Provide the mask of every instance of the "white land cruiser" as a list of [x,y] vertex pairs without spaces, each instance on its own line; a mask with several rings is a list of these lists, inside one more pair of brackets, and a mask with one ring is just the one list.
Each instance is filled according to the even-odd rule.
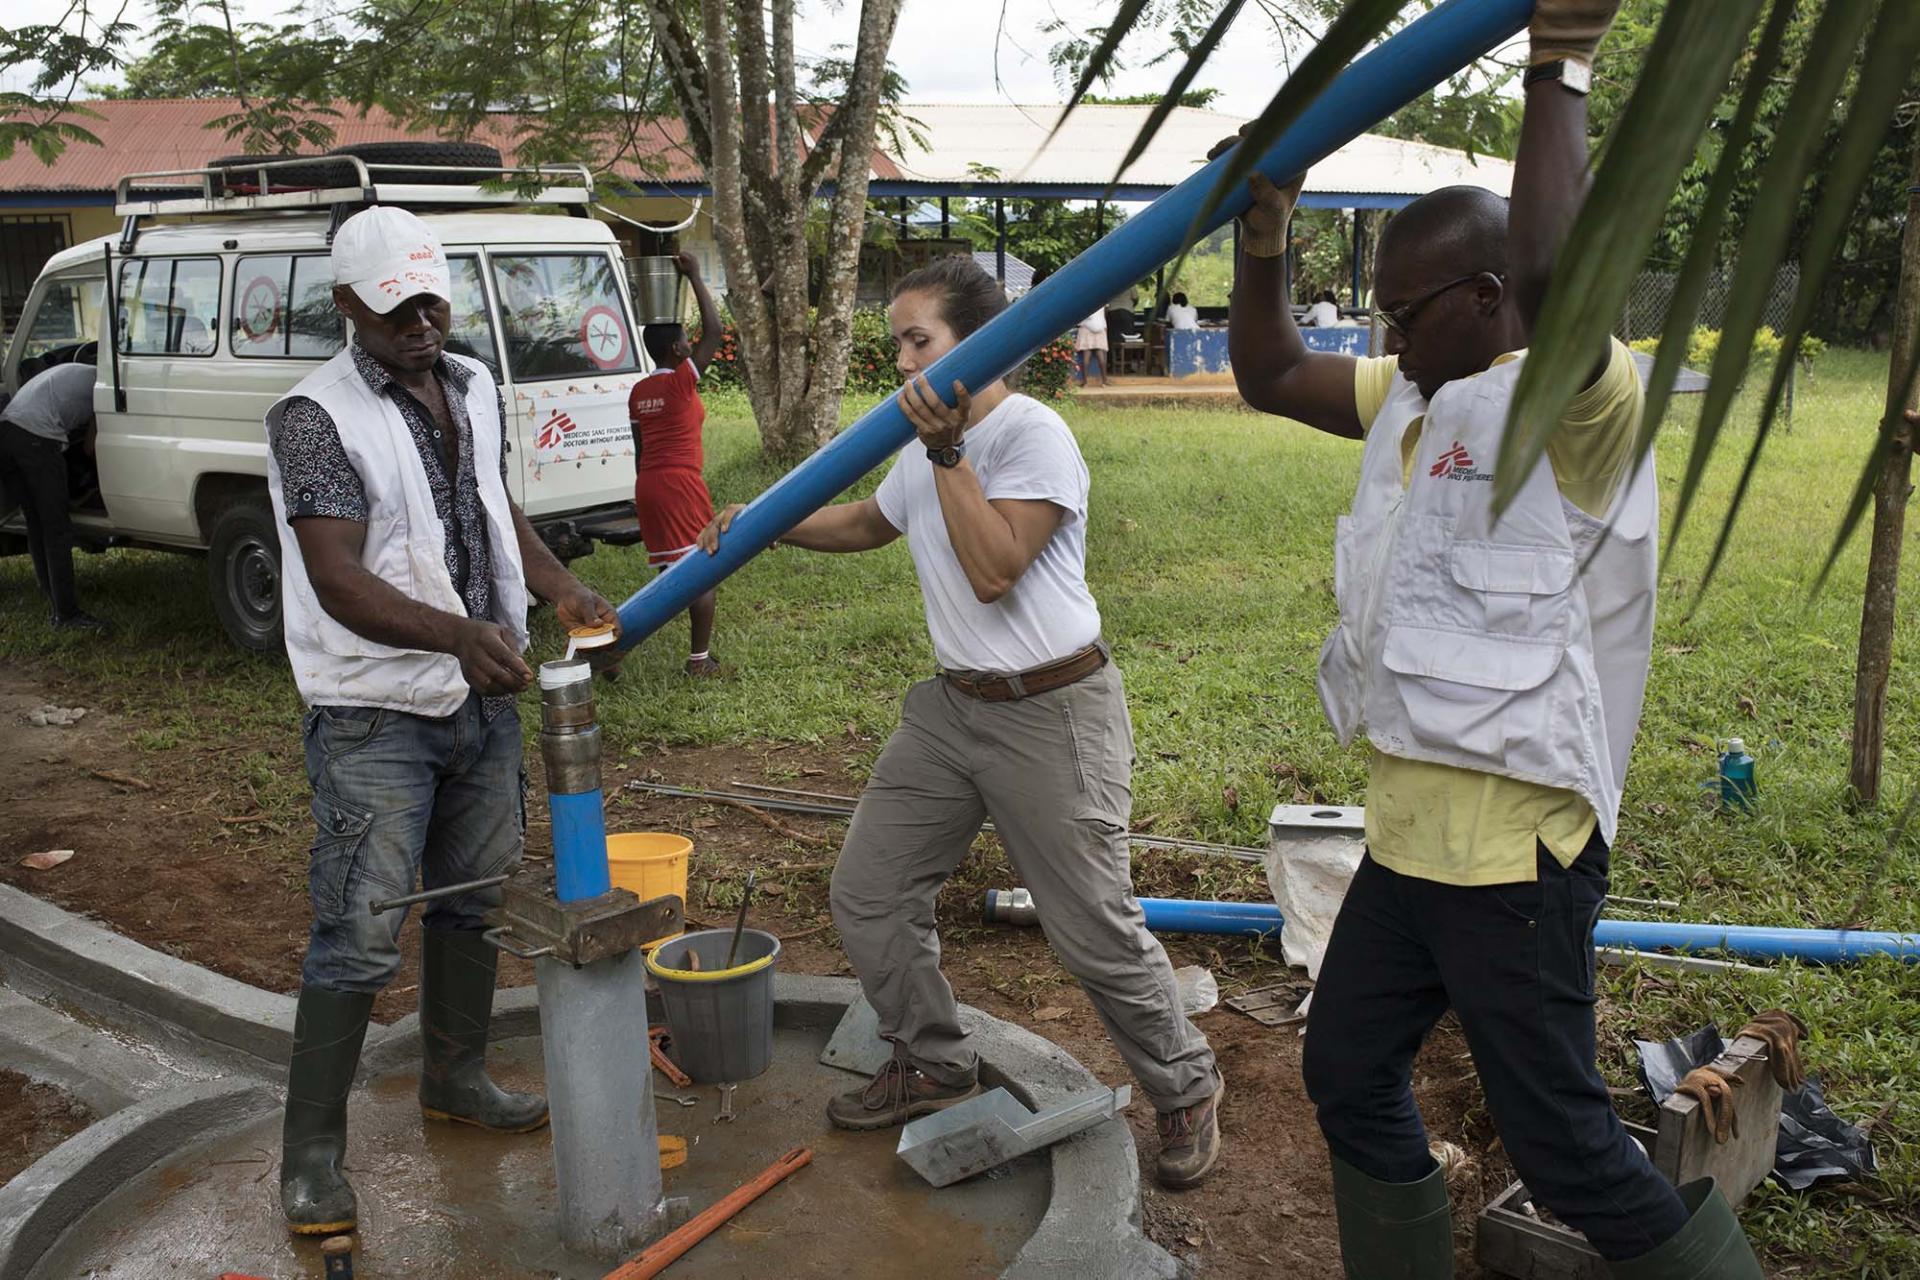
[[[631,504],[635,465],[626,409],[628,390],[646,372],[621,251],[608,225],[589,216],[591,176],[581,167],[504,170],[514,189],[500,190],[500,163],[464,168],[409,163],[409,145],[440,159],[449,146],[386,143],[375,164],[362,146],[356,155],[135,175],[121,180],[116,197],[124,231],[62,251],[43,267],[0,367],[0,390],[9,396],[43,367],[75,359],[96,363],[96,478],[73,449],[75,541],[85,548],[128,546],[206,553],[213,606],[236,644],[264,652],[280,648],[279,548],[265,481],[264,411],[347,340],[331,296],[330,238],[339,221],[371,203],[407,205],[434,227],[447,250],[453,285],[451,350],[485,362],[500,383],[506,404],[510,492],[559,556],[587,555],[596,539],[627,545],[637,540]],[[0,554],[24,551],[20,512],[0,509]],[[119,306],[101,306],[108,280]]]

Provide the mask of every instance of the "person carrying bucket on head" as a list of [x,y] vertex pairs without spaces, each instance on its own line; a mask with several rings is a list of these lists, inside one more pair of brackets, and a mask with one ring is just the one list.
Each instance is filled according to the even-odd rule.
[[[711,294],[691,251],[678,253],[674,262],[693,288],[700,312],[701,333],[697,344],[690,344],[681,323],[646,324],[641,339],[655,369],[631,388],[628,409],[636,459],[635,509],[650,565],[662,572],[691,551],[699,533],[713,517],[713,502],[705,482],[702,431],[706,412],[698,390],[699,380],[721,345],[724,332]],[[684,669],[689,676],[710,677],[723,673],[710,651],[717,596],[709,590],[690,604],[691,645]]]
[[[334,1234],[355,1228],[357,1200],[344,1172],[348,1101],[375,997],[398,970],[405,909],[372,915],[376,899],[508,874],[519,864],[524,841],[522,734],[513,699],[534,677],[523,658],[531,599],[551,601],[562,626],[618,625],[612,606],[564,568],[510,498],[505,481],[506,420],[500,392],[484,364],[445,351],[452,324],[448,262],[435,233],[411,212],[380,205],[347,219],[332,242],[335,305],[352,323],[354,341],[266,411],[268,489],[281,532],[285,645],[306,711],[305,750],[316,830],[309,870],[312,923],[297,1006],[283,1132],[280,1203],[293,1233]],[[424,1115],[506,1133],[528,1132],[548,1121],[543,1097],[500,1090],[484,1069],[498,953],[481,935],[502,894],[498,886],[435,901],[423,916],[419,1017],[424,1059],[418,1095]]]
[[1444,187],[1396,213],[1378,242],[1375,287],[1388,356],[1363,361],[1307,348],[1286,306],[1286,228],[1299,191],[1255,177],[1232,301],[1231,364],[1250,406],[1364,443],[1354,507],[1335,533],[1337,625],[1319,661],[1320,700],[1342,743],[1364,729],[1372,749],[1366,803],[1366,849],[1329,937],[1306,1031],[1303,1072],[1330,1154],[1345,1275],[1435,1280],[1454,1274],[1447,1179],[1431,1152],[1410,1084],[1420,1042],[1450,1007],[1458,1014],[1504,1148],[1535,1201],[1585,1236],[1620,1280],[1759,1280],[1760,1270],[1730,1208],[1708,1178],[1675,1190],[1621,1124],[1596,1063],[1594,925],[1607,894],[1609,853],[1648,672],[1656,592],[1658,499],[1652,455],[1635,452],[1644,396],[1630,352],[1615,339],[1584,353],[1585,386],[1506,510],[1495,509],[1495,469],[1514,391],[1553,268],[1589,187],[1586,92],[1593,58],[1619,0],[1537,0],[1511,201],[1476,187]]
[[[832,876],[832,916],[894,1056],[870,1081],[830,1100],[828,1118],[843,1129],[882,1130],[979,1095],[978,1061],[959,1023],[953,992],[940,971],[934,900],[989,816],[1028,889],[1052,947],[1085,989],[1116,1047],[1159,1112],[1158,1179],[1169,1188],[1195,1185],[1218,1159],[1224,1084],[1209,1044],[1182,1012],[1170,965],[1131,889],[1128,839],[1133,741],[1121,677],[1101,636],[1100,613],[1084,579],[1089,476],[1071,431],[1054,411],[998,381],[970,392],[956,383],[950,409],[920,374],[1008,305],[1000,286],[968,258],[940,259],[899,282],[890,310],[899,371],[909,380],[898,399],[920,437],[902,451],[872,498],[819,509],[782,536],[781,543],[819,551],[858,552],[907,536],[941,673],[907,692],[900,724],[873,768]],[[740,506],[730,506],[699,536],[702,549],[715,553]]]

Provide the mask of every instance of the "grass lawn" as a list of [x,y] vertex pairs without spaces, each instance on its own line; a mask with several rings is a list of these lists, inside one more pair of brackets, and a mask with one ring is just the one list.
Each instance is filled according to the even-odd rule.
[[[1613,862],[1617,892],[1680,900],[1679,919],[1920,931],[1920,836],[1911,835],[1883,862],[1892,814],[1920,780],[1920,724],[1911,694],[1920,584],[1910,560],[1887,724],[1888,800],[1880,812],[1856,813],[1843,803],[1865,538],[1857,537],[1823,596],[1808,596],[1880,410],[1887,374],[1885,357],[1836,350],[1802,387],[1792,428],[1772,449],[1718,582],[1700,599],[1697,580],[1737,470],[1730,457],[1712,471],[1695,522],[1667,561],[1650,689]],[[1129,687],[1139,747],[1135,815],[1159,832],[1258,845],[1274,801],[1358,802],[1365,759],[1336,745],[1319,711],[1311,677],[1332,617],[1330,527],[1350,498],[1360,446],[1240,411],[1074,407],[1066,410],[1094,476],[1090,575]],[[1748,1228],[1778,1261],[1817,1275],[1916,1276],[1920,1262],[1920,971],[1884,960],[1830,971],[1784,964],[1762,974],[1681,975],[1604,969],[1601,1061],[1615,1084],[1631,1083],[1631,1036],[1682,1032],[1710,1019],[1729,1032],[1751,1011],[1780,1003],[1801,1013],[1814,1031],[1807,1055],[1837,1111],[1856,1122],[1871,1118],[1883,1175],[1870,1185],[1799,1195],[1766,1186],[1745,1211]],[[754,739],[821,740],[855,730],[884,737],[906,685],[933,666],[909,558],[899,544],[865,557],[829,557],[782,549],[759,558],[722,588],[716,649],[738,675],[697,685],[678,676],[685,635],[678,624],[640,648],[599,702],[610,749]],[[124,626],[109,646],[57,639],[45,626],[25,559],[0,562],[0,655],[50,662],[144,713],[139,748],[160,749],[246,721],[296,732],[299,707],[283,663],[239,655],[226,646],[208,604],[200,561],[123,551],[79,566],[88,603]],[[709,480],[718,501],[746,500],[769,483],[743,399],[715,398],[708,421]],[[1761,807],[1753,816],[1721,816],[1710,802],[1715,740],[1738,734],[1759,759]],[[601,552],[575,566],[610,598],[621,599],[649,576],[639,554]],[[1691,440],[1686,402],[1661,438],[1662,492],[1671,499]],[[264,803],[305,799],[305,778],[243,760]],[[1229,873],[1201,890],[1258,894],[1258,882]],[[558,647],[550,617],[535,632],[540,655]],[[1736,413],[1735,445],[1754,418],[1751,396]]]

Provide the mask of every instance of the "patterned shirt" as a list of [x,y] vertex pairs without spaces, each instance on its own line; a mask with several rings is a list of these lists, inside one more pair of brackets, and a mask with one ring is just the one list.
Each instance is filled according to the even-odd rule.
[[[376,394],[388,396],[401,411],[427,476],[435,510],[443,524],[446,568],[470,618],[487,619],[492,617],[493,587],[488,525],[475,478],[471,427],[464,399],[472,372],[442,356],[432,369],[442,388],[457,443],[457,468],[451,478],[447,472],[441,430],[428,409],[356,342],[350,350],[356,370]],[[309,515],[365,522],[370,514],[364,484],[347,453],[331,415],[311,397],[291,397],[268,440],[281,474],[289,523]],[[495,696],[482,699],[483,714],[489,719],[514,702],[510,696]],[[504,399],[496,393],[502,430],[501,473],[507,479]]]

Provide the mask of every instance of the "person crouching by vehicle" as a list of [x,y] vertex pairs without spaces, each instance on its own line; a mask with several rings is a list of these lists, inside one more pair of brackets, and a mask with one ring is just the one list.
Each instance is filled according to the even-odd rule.
[[[635,509],[650,565],[662,572],[691,551],[700,532],[713,517],[713,503],[703,476],[703,428],[705,412],[697,384],[722,343],[723,331],[713,299],[693,254],[681,251],[675,262],[694,290],[700,312],[701,332],[698,344],[690,344],[681,324],[650,324],[643,327],[642,342],[655,368],[629,392],[629,419],[636,452]],[[691,643],[685,669],[689,676],[709,677],[723,670],[710,651],[717,593],[709,590],[690,604]]]
[[[872,498],[820,509],[782,536],[781,543],[818,551],[858,553],[907,537],[941,674],[916,685],[860,799],[832,878],[832,911],[846,951],[895,1054],[871,1080],[829,1101],[830,1122],[854,1130],[887,1129],[978,1095],[978,1058],[961,1027],[952,990],[940,971],[934,900],[989,816],[1032,897],[1050,944],[1084,988],[1118,1050],[1159,1112],[1158,1181],[1174,1189],[1199,1183],[1218,1158],[1223,1081],[1210,1046],[1182,1011],[1170,964],[1132,891],[1128,838],[1133,740],[1121,676],[1101,639],[1100,613],[1084,579],[1089,476],[1071,431],[1053,410],[997,381],[970,393],[956,383],[950,409],[923,377],[925,369],[1008,305],[997,283],[969,259],[948,257],[908,276],[897,287],[890,310],[899,371],[909,380],[899,399],[920,437],[905,447]],[[739,507],[730,505],[700,536],[701,548],[714,554]]]
[[90,452],[96,367],[91,363],[58,364],[30,378],[0,411],[0,493],[21,511],[37,584],[52,607],[51,623],[55,630],[110,634],[111,626],[80,608],[72,562],[73,528],[69,514],[70,490],[67,450],[74,442]]

